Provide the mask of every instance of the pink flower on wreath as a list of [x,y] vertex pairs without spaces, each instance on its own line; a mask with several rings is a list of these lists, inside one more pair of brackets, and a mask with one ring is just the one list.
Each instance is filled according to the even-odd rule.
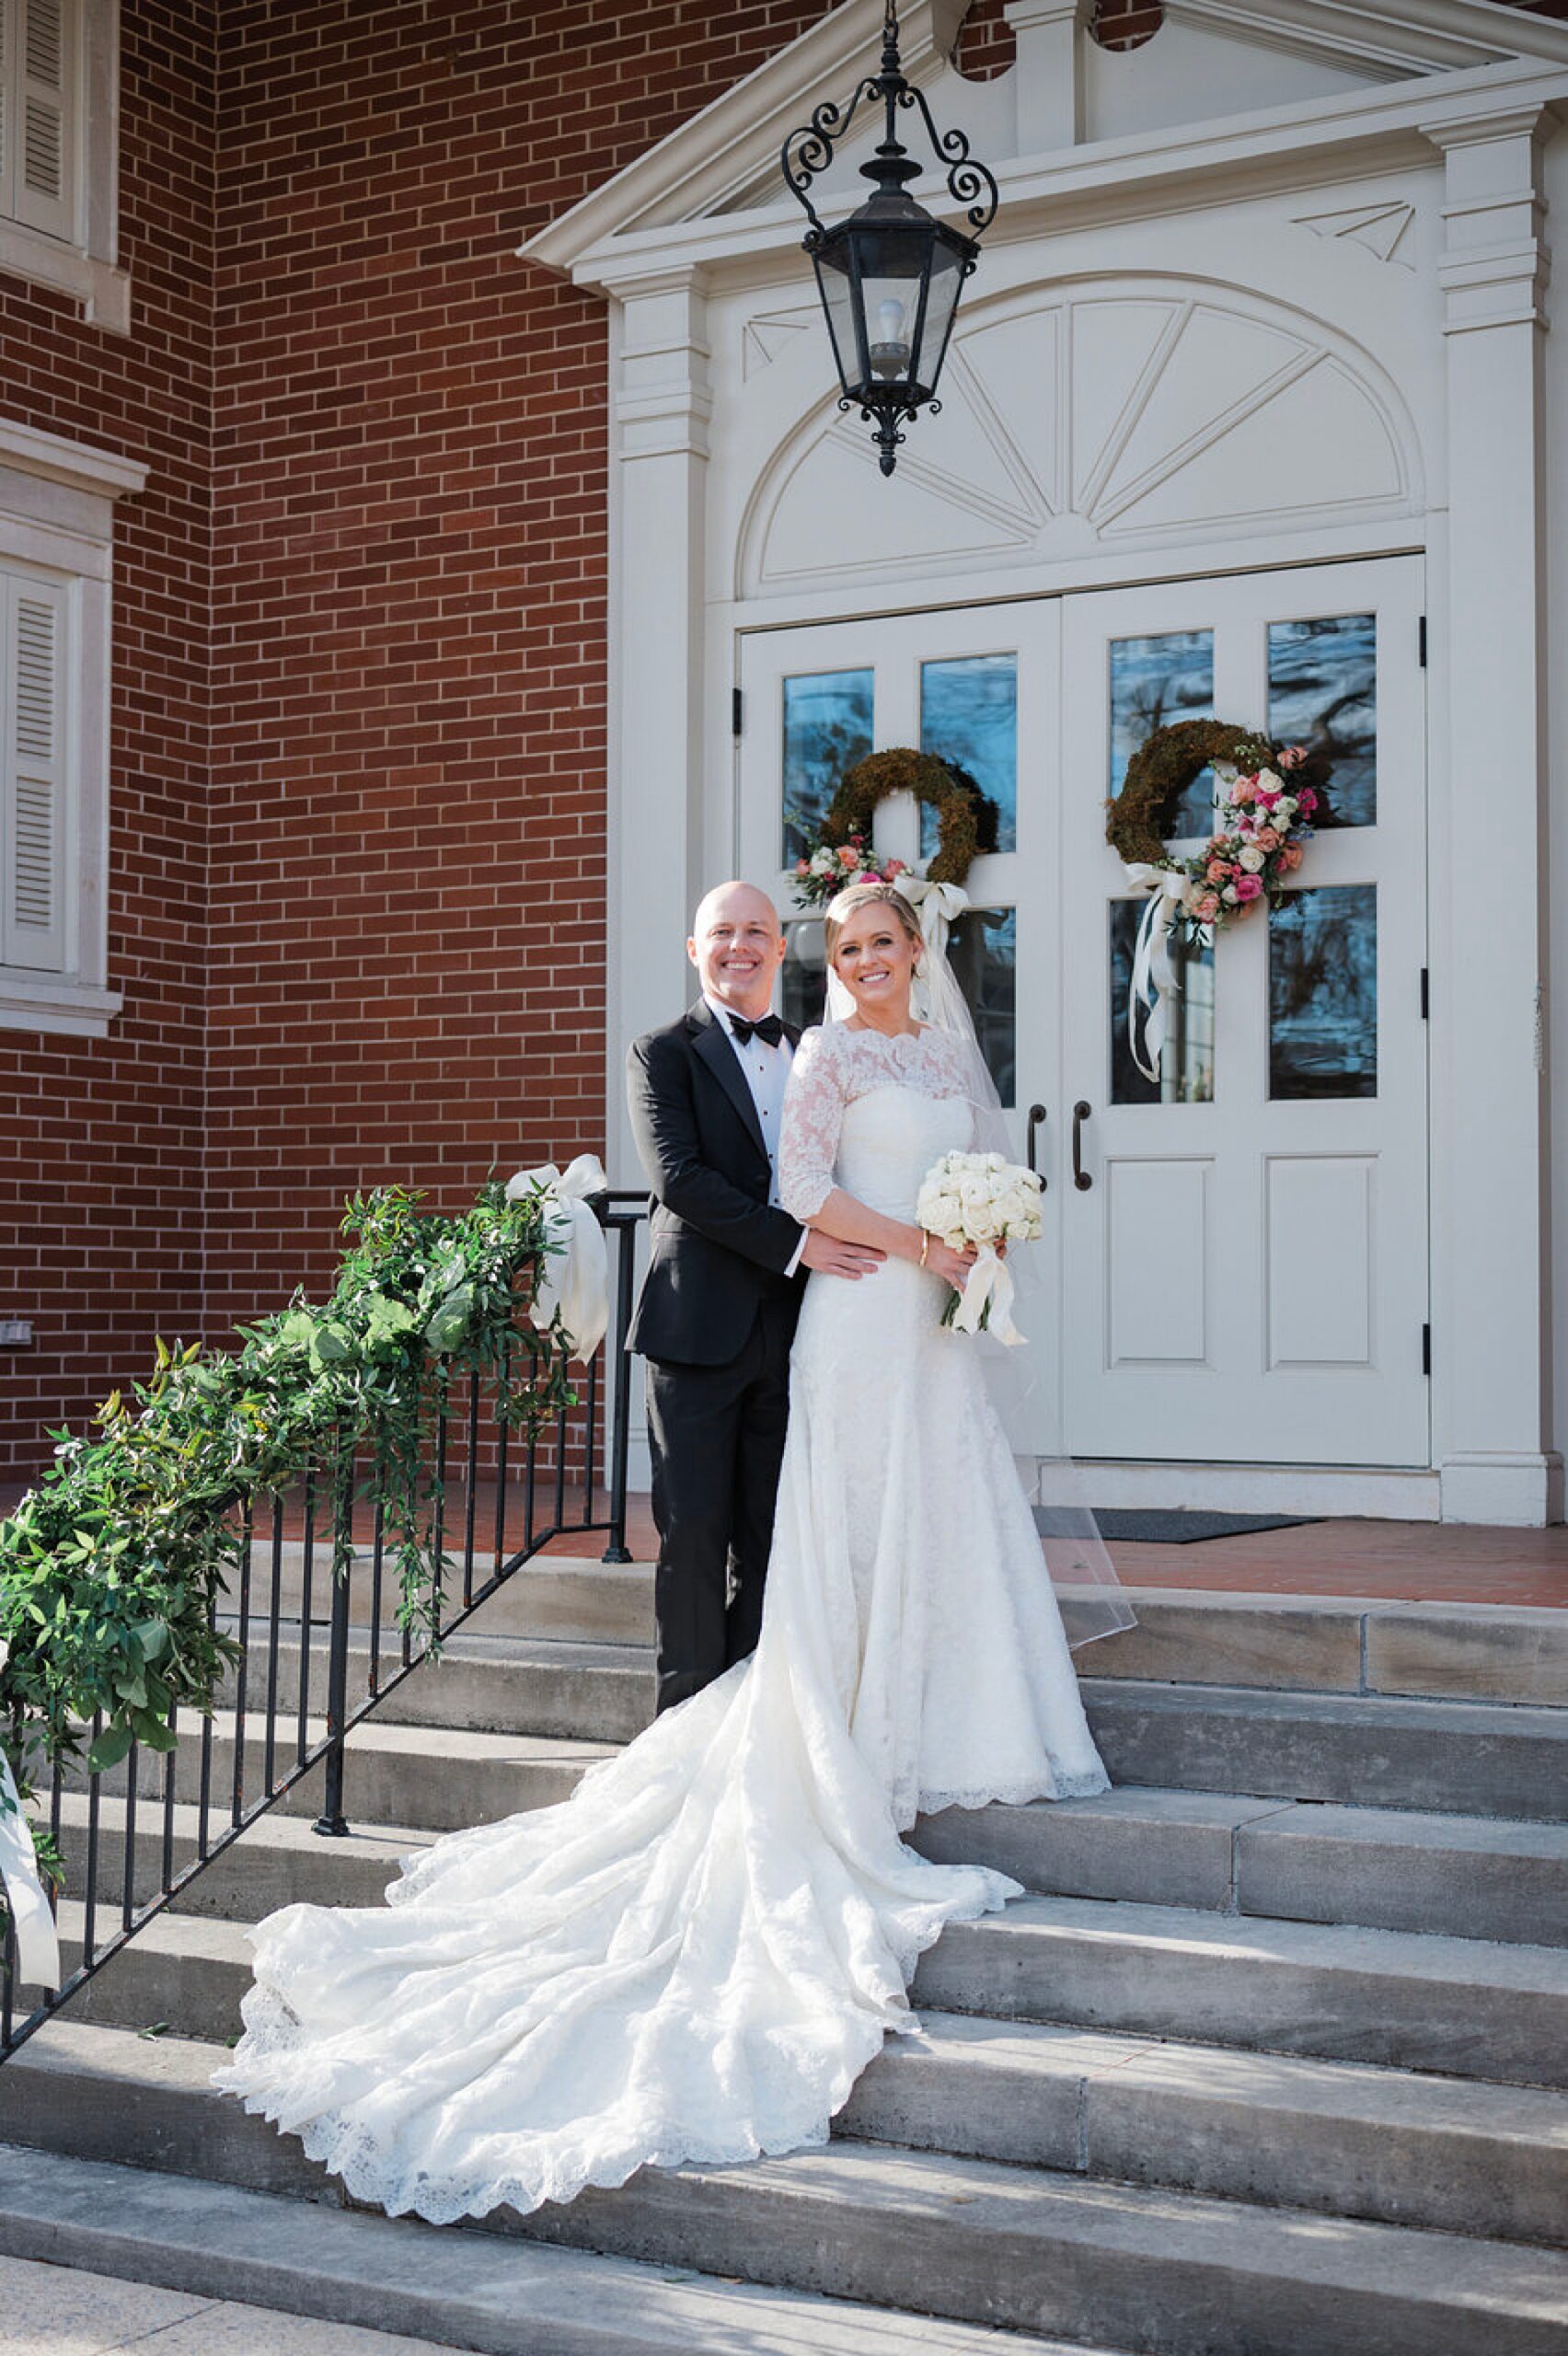
[[810,863],[806,859],[802,858],[797,861],[795,871],[797,876],[803,877],[810,873]]
[[1301,865],[1303,857],[1302,848],[1299,844],[1288,843],[1281,849],[1279,863],[1281,868],[1288,872],[1293,871]]
[[1238,878],[1235,887],[1238,902],[1243,904],[1252,901],[1262,894],[1263,886],[1259,875],[1244,873]]
[[1255,798],[1257,806],[1265,811],[1272,811],[1281,797],[1278,791],[1274,789],[1258,788]]
[[1229,879],[1233,872],[1232,865],[1221,858],[1210,858],[1205,870],[1205,879],[1211,883],[1221,884]]
[[855,868],[859,862],[859,851],[851,845],[840,846],[837,854],[840,865],[847,870]]
[[1218,914],[1219,903],[1217,895],[1211,893],[1202,896],[1195,904],[1193,913],[1201,922],[1212,922]]
[[894,857],[887,861],[885,871],[885,879],[891,881],[907,871],[909,863]]
[[1254,841],[1257,848],[1268,852],[1274,851],[1280,845],[1283,837],[1273,826],[1263,826],[1258,829],[1254,837]]
[[1308,748],[1300,744],[1281,750],[1276,756],[1276,764],[1280,768],[1287,770],[1294,769],[1302,764],[1308,756]]
[[1319,796],[1310,786],[1303,788],[1297,798],[1298,812],[1309,817],[1319,805]]
[[1255,799],[1257,794],[1256,775],[1238,779],[1230,791],[1229,800],[1239,805],[1251,804]]

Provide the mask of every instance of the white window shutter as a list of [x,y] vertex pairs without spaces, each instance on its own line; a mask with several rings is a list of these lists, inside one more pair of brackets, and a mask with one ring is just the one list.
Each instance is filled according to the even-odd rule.
[[13,185],[14,121],[17,99],[16,68],[16,17],[19,0],[0,0],[0,215],[11,217],[15,211]]
[[18,103],[12,107],[13,155],[10,167],[13,218],[40,231],[68,240],[75,235],[75,168],[78,103],[76,61],[81,0],[18,0],[9,70]]
[[0,964],[36,971],[63,972],[66,964],[65,895],[68,820],[65,764],[67,595],[63,586],[13,576],[3,583],[4,645],[0,659],[0,710],[5,717],[0,790]]

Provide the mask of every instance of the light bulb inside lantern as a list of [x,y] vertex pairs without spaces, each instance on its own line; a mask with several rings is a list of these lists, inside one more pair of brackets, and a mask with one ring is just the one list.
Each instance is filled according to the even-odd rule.
[[895,378],[905,373],[911,358],[905,332],[905,306],[894,298],[889,296],[877,304],[875,315],[875,341],[871,343],[870,355],[872,373],[886,379]]

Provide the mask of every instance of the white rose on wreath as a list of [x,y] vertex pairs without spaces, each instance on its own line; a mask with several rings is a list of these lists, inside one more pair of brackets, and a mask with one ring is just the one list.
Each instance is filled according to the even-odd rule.
[[1265,862],[1265,853],[1254,845],[1247,845],[1240,849],[1236,861],[1246,872],[1254,873],[1262,870]]

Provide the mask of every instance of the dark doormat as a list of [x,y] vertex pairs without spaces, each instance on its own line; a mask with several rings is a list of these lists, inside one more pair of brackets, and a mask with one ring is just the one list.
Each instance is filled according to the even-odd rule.
[[[1237,1536],[1312,1524],[1323,1517],[1261,1515],[1192,1510],[1124,1509],[1095,1509],[1095,1522],[1105,1540],[1181,1544],[1222,1537]],[[1036,1507],[1035,1520],[1043,1537],[1053,1535],[1051,1507]]]

